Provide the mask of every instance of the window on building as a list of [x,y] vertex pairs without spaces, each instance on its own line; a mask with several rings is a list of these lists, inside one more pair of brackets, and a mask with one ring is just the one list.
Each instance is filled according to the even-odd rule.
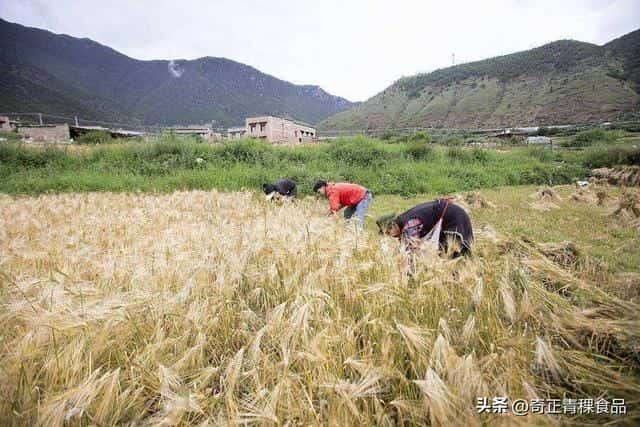
[[266,123],[260,123],[260,132],[264,132],[266,127]]
[[255,126],[255,124],[251,124],[250,127],[250,131],[251,133],[255,133],[256,124]]

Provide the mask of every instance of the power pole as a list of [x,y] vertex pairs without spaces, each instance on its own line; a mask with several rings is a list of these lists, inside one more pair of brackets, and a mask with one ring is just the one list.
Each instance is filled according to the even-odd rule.
[[43,124],[42,113],[38,113],[39,117],[39,123],[42,127]]
[[452,53],[452,66],[455,65],[455,53]]
[[79,126],[78,121],[78,120],[77,116],[73,117],[75,118],[75,126],[77,127]]

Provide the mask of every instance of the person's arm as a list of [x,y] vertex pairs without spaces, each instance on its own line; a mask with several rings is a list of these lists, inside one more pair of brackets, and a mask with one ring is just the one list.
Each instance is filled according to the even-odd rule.
[[340,197],[339,193],[337,191],[333,191],[328,197],[329,201],[329,215],[332,215],[336,213],[341,208]]
[[404,245],[404,249],[409,252],[415,252],[419,248],[421,240],[420,235],[423,228],[422,221],[416,218],[412,218],[406,225],[403,229],[401,239]]

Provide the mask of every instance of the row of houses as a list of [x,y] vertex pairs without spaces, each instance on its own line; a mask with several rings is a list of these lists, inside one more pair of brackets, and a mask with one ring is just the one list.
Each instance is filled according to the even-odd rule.
[[[187,135],[198,136],[206,140],[215,141],[227,139],[255,138],[262,139],[275,144],[291,144],[317,141],[316,129],[308,125],[281,118],[270,116],[261,116],[245,119],[245,126],[229,128],[226,132],[218,131],[206,126],[194,126],[165,128],[165,131],[178,135]],[[18,121],[11,121],[8,117],[0,116],[0,130],[15,131],[24,138],[39,142],[57,142],[68,141],[79,136],[84,133],[97,130],[109,132],[113,137],[132,137],[145,135],[145,133],[113,129],[97,126],[71,126],[67,124],[56,125],[52,124],[25,124]]]

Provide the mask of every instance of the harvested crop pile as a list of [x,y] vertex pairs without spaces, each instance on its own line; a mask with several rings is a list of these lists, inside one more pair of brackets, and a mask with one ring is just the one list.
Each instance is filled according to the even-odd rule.
[[549,187],[541,187],[534,193],[529,196],[535,200],[534,202],[530,203],[530,207],[537,210],[542,211],[546,211],[559,208],[559,206],[555,203],[563,200],[556,192],[553,188]]
[[603,206],[608,199],[610,197],[605,189],[598,189],[596,191],[597,205],[599,206]]
[[565,241],[566,242],[541,244],[537,245],[538,249],[548,258],[564,267],[570,267],[576,265],[580,257],[580,252],[574,243]]
[[462,199],[466,205],[472,208],[492,209],[496,208],[495,204],[488,201],[480,192],[476,191],[468,192],[462,195]]
[[640,391],[640,306],[603,292],[599,279],[564,267],[574,255],[570,244],[554,249],[515,239],[508,244],[488,227],[479,230],[472,257],[447,260],[426,251],[415,254],[417,270],[410,278],[403,267],[408,259],[394,239],[357,231],[325,216],[326,204],[312,199],[276,206],[248,192],[226,193],[194,191],[169,194],[70,194],[14,198],[0,195],[0,330],[0,421],[2,425],[114,425],[528,425],[612,423],[622,420],[616,415],[530,413],[524,418],[511,413],[477,412],[477,398],[507,396],[511,399],[625,399],[628,406],[623,420],[630,425],[640,422],[640,407],[636,404]]
[[625,225],[633,227],[640,227],[640,199],[637,193],[626,191],[620,196],[616,210],[611,214]]
[[583,203],[598,203],[599,199],[596,194],[591,191],[587,189],[581,188],[577,188],[575,192],[571,194],[570,198],[575,201]]
[[636,186],[640,186],[640,166],[634,165],[630,166],[625,166],[613,168],[599,168],[591,171],[592,179],[598,182],[606,182],[613,185]]
[[549,187],[540,187],[536,192],[530,196],[538,200],[546,200],[561,201],[562,199],[553,188]]

